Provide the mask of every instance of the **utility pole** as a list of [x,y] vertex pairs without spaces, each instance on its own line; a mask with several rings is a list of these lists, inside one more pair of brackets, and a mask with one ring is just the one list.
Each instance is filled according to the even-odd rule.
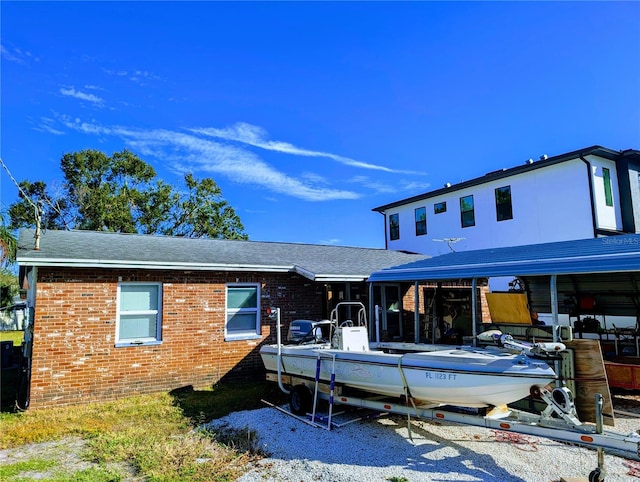
[[36,203],[32,201],[22,189],[19,184],[12,175],[8,168],[1,157],[0,162],[7,173],[9,177],[14,184],[27,202],[33,206],[35,213],[35,244],[34,249],[39,250],[40,241],[41,233],[41,227],[42,211],[41,200]]

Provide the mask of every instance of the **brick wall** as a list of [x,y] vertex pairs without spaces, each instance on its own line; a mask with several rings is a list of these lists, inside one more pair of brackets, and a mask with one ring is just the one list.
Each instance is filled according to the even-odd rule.
[[[275,322],[266,317],[266,308],[271,305],[285,308],[281,315],[283,327],[296,318],[318,319],[322,317],[323,287],[295,274],[227,273],[192,271],[77,269],[67,268],[39,268],[38,273],[35,313],[31,385],[31,408],[114,399],[126,395],[164,391],[191,385],[196,389],[210,386],[222,379],[262,379],[263,367],[258,352],[261,343],[275,343]],[[161,282],[163,296],[162,319],[162,344],[153,346],[143,345],[116,348],[116,298],[118,280]],[[224,341],[226,283],[261,283],[261,339]]]

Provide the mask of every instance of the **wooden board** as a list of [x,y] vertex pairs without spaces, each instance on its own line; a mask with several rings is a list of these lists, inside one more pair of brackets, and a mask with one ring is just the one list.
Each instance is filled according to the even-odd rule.
[[489,309],[492,323],[504,323],[523,324],[532,325],[531,314],[528,307],[527,296],[525,293],[487,293],[485,294]]
[[595,422],[596,407],[595,402],[595,394],[600,393],[603,397],[603,421],[605,425],[615,426],[612,401],[599,340],[585,339],[575,339],[565,345],[574,351],[575,381],[576,390],[574,403],[580,420],[584,422]]
[[610,386],[613,387],[631,390],[640,390],[640,357],[619,357],[610,361],[609,360],[605,361],[605,367]]

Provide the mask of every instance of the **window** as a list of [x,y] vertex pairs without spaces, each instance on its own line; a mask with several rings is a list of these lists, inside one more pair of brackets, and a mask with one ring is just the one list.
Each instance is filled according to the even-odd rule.
[[415,224],[416,236],[424,235],[427,233],[426,216],[426,208],[423,207],[415,209]]
[[130,345],[157,343],[161,342],[161,308],[162,292],[160,283],[119,283],[118,290],[116,336],[116,343]]
[[225,338],[239,338],[256,337],[260,335],[259,285],[255,284],[243,284],[239,285],[227,285],[226,296],[226,317]]
[[467,227],[475,226],[475,222],[474,205],[473,194],[468,196],[462,197],[460,199],[461,224],[462,228]]
[[605,198],[606,206],[613,206],[612,188],[611,183],[610,170],[607,168],[603,168],[603,180],[604,184]]
[[392,214],[389,218],[389,226],[390,240],[396,240],[400,238],[399,225],[399,214]]
[[437,214],[446,212],[447,209],[446,202],[442,202],[438,203],[435,203],[434,206],[434,214]]
[[496,210],[497,220],[498,221],[508,220],[513,219],[512,204],[510,186],[506,186],[495,189]]

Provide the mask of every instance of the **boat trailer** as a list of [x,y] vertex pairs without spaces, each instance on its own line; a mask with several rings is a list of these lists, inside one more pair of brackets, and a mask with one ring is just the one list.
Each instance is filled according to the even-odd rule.
[[[577,419],[571,399],[563,396],[556,390],[542,389],[538,396],[547,403],[547,408],[539,414],[506,407],[485,412],[481,409],[470,409],[448,406],[425,406],[417,404],[410,398],[394,400],[379,396],[353,395],[343,393],[342,387],[297,377],[281,374],[279,380],[277,374],[268,372],[266,380],[290,386],[290,411],[264,400],[263,402],[276,409],[305,423],[321,429],[331,430],[365,418],[361,417],[345,423],[336,423],[333,419],[333,408],[340,405],[369,410],[384,414],[407,416],[410,439],[411,435],[410,421],[412,417],[422,420],[458,423],[507,432],[536,436],[597,450],[597,466],[589,475],[588,482],[604,482],[606,473],[604,455],[605,451],[611,451],[624,458],[640,461],[640,433],[626,435],[603,430],[602,414],[603,398],[599,393],[595,395],[596,413],[596,424],[584,424]],[[316,408],[320,399],[328,403],[328,415],[320,414]]]

